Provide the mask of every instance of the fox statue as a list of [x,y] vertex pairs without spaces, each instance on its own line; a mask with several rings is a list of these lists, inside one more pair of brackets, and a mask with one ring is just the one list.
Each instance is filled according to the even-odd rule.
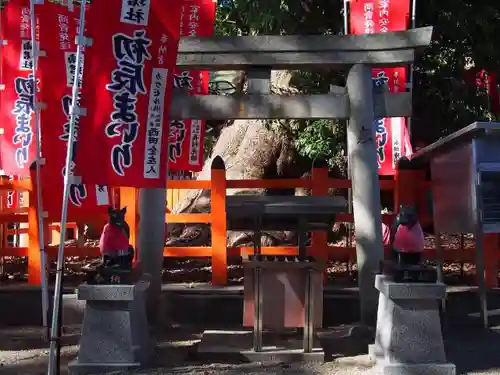
[[125,220],[126,208],[120,209],[114,209],[110,206],[108,209],[109,221],[104,227],[101,235],[99,245],[102,258],[102,264],[104,267],[125,269],[131,269],[134,256],[134,249],[129,243],[130,231],[129,227]]
[[418,220],[418,215],[414,206],[400,205],[398,213],[390,231],[390,240],[392,247],[393,260],[398,264],[407,265],[419,265],[422,261],[422,255],[425,247],[423,231]]

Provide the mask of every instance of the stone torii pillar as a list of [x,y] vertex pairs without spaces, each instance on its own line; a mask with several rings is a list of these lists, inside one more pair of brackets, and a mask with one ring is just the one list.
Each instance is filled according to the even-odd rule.
[[380,190],[377,158],[376,141],[373,86],[371,73],[372,69],[369,65],[357,64],[352,67],[347,77],[347,89],[350,105],[350,114],[347,131],[349,159],[351,166],[352,196],[355,227],[356,249],[361,321],[366,324],[371,325],[375,324],[378,301],[378,292],[375,288],[375,275],[379,268],[380,261],[384,260],[384,248],[382,243]]
[[160,302],[162,281],[161,277],[161,273],[163,265],[163,255],[165,244],[165,225],[166,203],[166,188],[146,188],[139,191],[139,230],[138,253],[141,266],[143,272],[151,275],[151,282],[147,292],[147,297],[146,301],[148,320],[150,324],[155,323],[158,316],[158,307]]

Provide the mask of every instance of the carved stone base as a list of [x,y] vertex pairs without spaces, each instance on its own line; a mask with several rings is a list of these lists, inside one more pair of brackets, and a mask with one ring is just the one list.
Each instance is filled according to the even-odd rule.
[[69,365],[70,373],[76,375],[100,372],[123,371],[130,368],[143,366],[149,361],[153,348],[149,333],[149,328],[146,316],[145,305],[145,294],[150,282],[140,281],[133,285],[82,285],[78,290],[78,299],[86,301],[86,305],[78,356],[76,360]]
[[417,265],[413,265],[399,264],[392,261],[384,261],[381,266],[383,274],[391,277],[394,282],[409,283],[436,283],[437,279],[437,272],[434,267],[428,266],[421,264]]
[[87,271],[86,280],[87,284],[92,285],[127,285],[134,284],[138,279],[138,275],[133,270],[98,266],[94,268]]

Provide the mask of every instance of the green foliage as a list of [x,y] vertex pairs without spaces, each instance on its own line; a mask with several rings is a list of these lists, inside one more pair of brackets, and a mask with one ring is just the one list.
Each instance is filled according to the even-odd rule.
[[[346,169],[344,156],[347,152],[346,147],[346,134],[345,123],[339,121],[325,120],[310,120],[287,123],[292,130],[297,150],[299,154],[312,160],[318,158],[326,160],[331,169],[337,170],[344,173]],[[342,74],[338,72],[320,72],[297,71],[293,76],[291,84],[302,92],[310,94],[324,94],[329,92],[329,88],[331,84],[341,84],[343,80]]]
[[342,2],[330,0],[220,0],[217,12],[216,34],[222,35],[291,34],[312,34],[337,33],[342,24],[341,17]]
[[331,169],[339,167],[339,156],[344,155],[345,153],[343,131],[338,131],[340,127],[336,126],[331,120],[318,120],[306,122],[297,133],[295,143],[299,154],[312,160],[319,158],[319,159],[326,159]]
[[486,93],[467,87],[464,82],[464,68],[472,63],[478,68],[500,73],[500,51],[497,40],[500,30],[500,2],[492,0],[429,0],[425,5],[417,8],[417,26],[434,25],[433,44],[417,62],[415,73],[413,132],[416,138],[431,142],[442,136],[450,133],[474,121],[488,121],[497,118],[490,110]]

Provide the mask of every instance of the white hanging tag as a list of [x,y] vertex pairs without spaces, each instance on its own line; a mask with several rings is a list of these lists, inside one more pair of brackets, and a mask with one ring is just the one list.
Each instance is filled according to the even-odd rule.
[[100,206],[105,206],[109,205],[109,194],[108,189],[106,185],[95,185],[96,191],[96,197],[97,205]]

